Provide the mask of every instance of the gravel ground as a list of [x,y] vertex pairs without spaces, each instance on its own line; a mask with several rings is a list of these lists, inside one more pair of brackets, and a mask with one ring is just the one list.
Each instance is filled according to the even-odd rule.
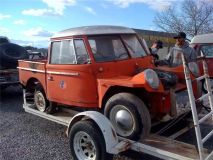
[[[71,154],[70,156],[69,148],[68,139],[65,135],[65,127],[61,125],[55,123],[27,113],[26,114],[22,108],[23,99],[22,101],[22,90],[16,87],[12,87],[2,92],[0,90],[0,155],[0,160],[70,160]],[[151,160],[160,160],[159,158],[155,158],[144,154],[140,154],[133,152],[129,152],[126,154],[118,155],[114,157],[114,160]],[[194,141],[194,133],[187,135],[183,135],[183,139],[186,141]],[[213,137],[206,145],[213,151]],[[209,128],[202,127],[202,131],[209,130]]]
[[[22,94],[22,89],[15,87],[11,87],[2,92],[0,90],[0,160],[70,160],[69,144],[68,139],[65,134],[66,128],[63,126],[28,113],[24,112],[22,105],[23,101]],[[127,155],[116,155],[113,160],[137,160],[141,158],[149,160],[150,156],[133,152],[132,152]],[[159,160],[158,158],[151,158],[152,159]],[[135,158],[130,158],[130,156],[133,157]]]

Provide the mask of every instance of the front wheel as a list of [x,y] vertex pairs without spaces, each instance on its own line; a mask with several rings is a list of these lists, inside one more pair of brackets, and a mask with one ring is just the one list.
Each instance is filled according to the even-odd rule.
[[112,155],[106,153],[106,148],[104,138],[100,130],[94,122],[90,121],[80,121],[73,125],[73,126],[70,131],[69,138],[69,139],[71,154],[72,155],[74,160],[112,160]]
[[111,97],[107,102],[105,106],[104,114],[108,117],[112,124],[118,134],[119,135],[126,138],[134,140],[143,139],[149,134],[151,127],[151,120],[149,112],[147,108],[140,98],[130,93],[118,93]]

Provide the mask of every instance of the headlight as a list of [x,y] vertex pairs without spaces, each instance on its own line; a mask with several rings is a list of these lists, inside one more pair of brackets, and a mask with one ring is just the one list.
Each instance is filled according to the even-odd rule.
[[191,63],[188,63],[189,70],[190,70],[193,75],[193,76],[198,77],[199,77],[200,73],[199,67],[198,67],[197,63],[193,62],[189,62]]
[[146,69],[144,72],[146,82],[150,85],[151,88],[155,89],[159,87],[160,83],[160,81],[157,74],[156,73],[156,72],[151,69]]

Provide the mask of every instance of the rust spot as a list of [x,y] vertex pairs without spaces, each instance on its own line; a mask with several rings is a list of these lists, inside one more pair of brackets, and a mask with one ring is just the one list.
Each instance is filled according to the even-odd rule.
[[124,143],[125,143],[121,149],[120,147],[118,151],[121,152],[128,150],[131,148],[131,143],[127,141],[124,141]]
[[33,69],[37,69],[39,65],[40,64],[34,63],[29,63],[29,67]]

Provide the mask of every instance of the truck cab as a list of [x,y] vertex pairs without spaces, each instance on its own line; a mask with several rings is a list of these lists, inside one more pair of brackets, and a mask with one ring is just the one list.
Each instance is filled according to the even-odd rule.
[[[174,69],[170,70],[159,69],[154,66],[153,61],[153,57],[149,55],[146,45],[139,38],[133,29],[115,26],[90,26],[68,29],[57,33],[52,37],[47,60],[19,60],[19,72],[20,82],[29,95],[32,95],[36,107],[43,112],[47,112],[60,105],[65,105],[71,109],[80,111],[89,110],[95,110],[104,114],[112,123],[116,131],[120,136],[132,139],[138,139],[146,137],[149,133],[151,128],[151,121],[156,120],[160,120],[167,115],[174,118],[180,115],[175,97],[177,91],[187,89],[184,84],[178,82],[178,75],[174,74]],[[183,70],[179,70],[180,73],[183,74]]]
[[[196,35],[195,38],[194,36],[191,42],[191,45],[195,50],[196,51],[198,56],[201,56],[202,53],[205,57],[208,67],[209,74],[210,78],[211,87],[213,90],[213,33],[209,33],[209,34]],[[204,80],[203,83],[202,88],[205,93],[207,92],[207,89]],[[202,65],[203,65],[201,61],[199,63],[199,67],[203,75]]]

